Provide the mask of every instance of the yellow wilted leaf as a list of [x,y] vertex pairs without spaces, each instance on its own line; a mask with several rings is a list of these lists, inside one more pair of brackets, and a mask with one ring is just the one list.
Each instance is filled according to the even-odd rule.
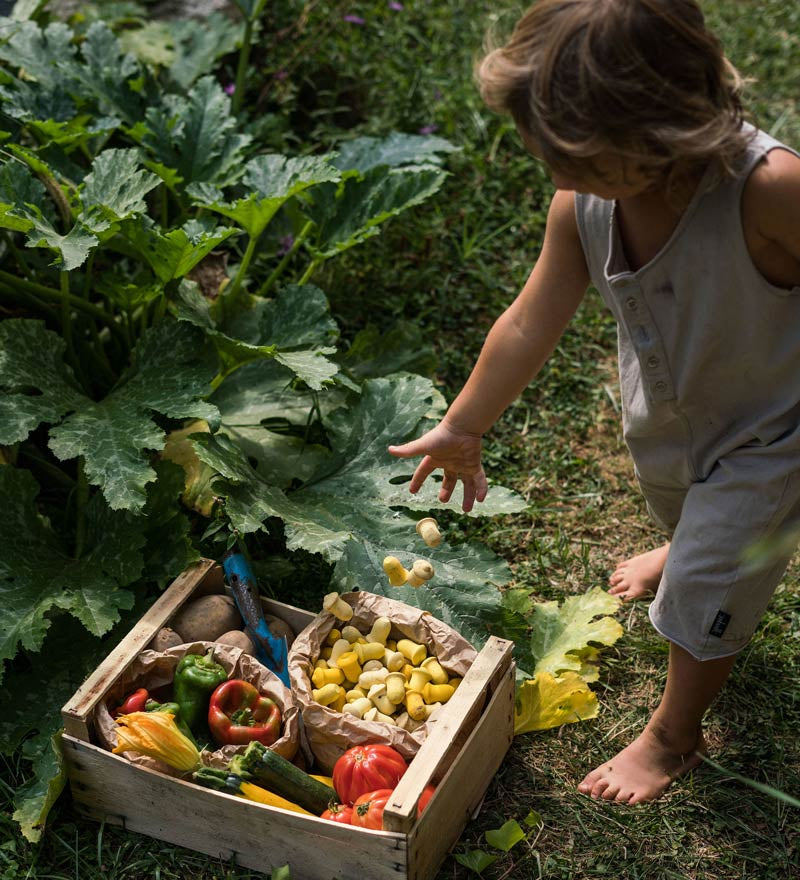
[[544,730],[564,724],[585,720],[596,717],[598,713],[598,704],[596,695],[591,691],[586,683],[576,672],[566,672],[555,678],[549,673],[540,671],[533,679],[526,679],[517,691],[514,735],[536,730]]
[[620,600],[598,587],[581,595],[567,597],[560,607],[555,601],[534,604],[531,609],[530,621],[532,630],[531,649],[536,661],[533,673],[547,672],[557,676],[560,672],[572,671],[577,673],[585,680],[594,680],[598,677],[592,667],[598,658],[598,653],[591,645],[612,645],[623,633],[623,628],[617,621],[607,615],[616,611],[621,604]]
[[161,456],[181,466],[184,470],[184,491],[182,498],[184,504],[205,516],[209,516],[214,502],[214,494],[211,485],[216,474],[214,470],[199,459],[189,438],[190,434],[211,432],[207,422],[203,420],[196,420],[186,424],[183,428],[170,432],[167,436]]

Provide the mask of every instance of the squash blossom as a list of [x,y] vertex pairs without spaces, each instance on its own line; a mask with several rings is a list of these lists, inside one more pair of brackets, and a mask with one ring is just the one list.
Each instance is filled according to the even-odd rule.
[[191,772],[201,765],[200,753],[195,745],[178,728],[171,713],[159,712],[133,712],[128,714],[119,716],[116,720],[119,725],[117,746],[111,751],[116,754],[131,751],[157,759],[180,771]]

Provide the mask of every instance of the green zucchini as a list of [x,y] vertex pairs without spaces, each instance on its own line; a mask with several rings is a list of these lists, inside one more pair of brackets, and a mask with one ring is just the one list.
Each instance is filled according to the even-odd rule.
[[296,804],[314,814],[319,815],[328,808],[330,803],[338,800],[335,789],[313,778],[285,759],[259,742],[253,740],[243,754],[234,756],[229,765],[230,772],[245,779],[255,781],[264,788]]

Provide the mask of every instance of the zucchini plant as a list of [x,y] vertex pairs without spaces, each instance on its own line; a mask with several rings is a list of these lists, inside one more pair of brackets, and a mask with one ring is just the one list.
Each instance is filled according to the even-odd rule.
[[[249,49],[264,2],[240,2],[243,23],[212,16],[205,22],[108,22],[82,16],[69,23],[50,18],[42,3],[17,3],[14,16],[0,21],[0,522],[0,662],[0,700],[17,710],[0,720],[0,751],[20,748],[34,764],[31,780],[18,795],[16,817],[31,840],[40,835],[44,816],[63,783],[53,737],[60,725],[59,710],[81,678],[147,603],[149,584],[164,585],[209,547],[203,539],[222,526],[248,537],[282,520],[286,550],[321,554],[336,570],[337,584],[352,585],[384,555],[410,553],[414,522],[402,510],[441,507],[432,494],[411,498],[399,483],[410,475],[409,465],[390,458],[385,446],[419,433],[443,402],[429,379],[401,371],[422,354],[402,327],[381,338],[369,327],[346,348],[324,292],[312,283],[321,264],[378,233],[383,222],[435,195],[447,174],[442,163],[454,146],[437,137],[393,133],[382,139],[356,138],[333,153],[314,143],[293,156],[263,141],[243,102]],[[507,567],[483,548],[438,549],[436,610],[478,642],[501,615],[498,585],[508,579]],[[509,492],[494,490],[482,514],[518,510],[525,505]],[[233,104],[225,87],[224,62],[240,48]],[[35,698],[47,680],[47,709]]]

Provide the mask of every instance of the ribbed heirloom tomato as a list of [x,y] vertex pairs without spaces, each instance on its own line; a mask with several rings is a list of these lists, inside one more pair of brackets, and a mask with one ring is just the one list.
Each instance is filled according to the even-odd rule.
[[321,814],[321,818],[347,825],[351,824],[352,815],[353,811],[353,807],[349,805],[337,804],[331,804],[331,806]]
[[383,826],[383,814],[386,804],[393,793],[393,789],[381,789],[365,793],[356,799],[351,818],[351,824],[358,827],[381,830]]
[[367,744],[349,748],[335,763],[333,771],[333,785],[342,803],[353,803],[360,795],[380,789],[394,789],[408,767],[402,755],[390,746],[381,744]]

